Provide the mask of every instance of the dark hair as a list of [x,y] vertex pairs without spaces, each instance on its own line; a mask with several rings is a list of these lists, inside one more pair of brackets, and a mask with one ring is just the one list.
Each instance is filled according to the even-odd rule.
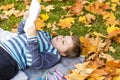
[[82,51],[82,47],[79,37],[73,36],[72,35],[73,45],[74,43],[73,47],[72,47],[66,51],[67,57],[79,57]]

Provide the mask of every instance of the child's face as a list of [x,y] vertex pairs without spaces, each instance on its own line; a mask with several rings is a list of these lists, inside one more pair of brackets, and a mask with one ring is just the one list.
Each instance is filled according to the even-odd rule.
[[59,35],[61,36],[56,36],[56,37],[52,39],[52,43],[54,47],[56,47],[62,56],[66,56],[65,51],[66,51],[70,48],[73,47],[73,43],[72,36],[63,36]]

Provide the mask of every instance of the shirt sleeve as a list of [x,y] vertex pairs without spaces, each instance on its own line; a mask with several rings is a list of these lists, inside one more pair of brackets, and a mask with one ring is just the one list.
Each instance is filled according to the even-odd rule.
[[52,53],[48,53],[46,52],[40,53],[39,50],[39,45],[37,39],[38,38],[31,38],[33,39],[28,39],[27,50],[27,58],[26,56],[27,60],[27,64],[30,68],[31,67],[35,69],[46,69],[51,67],[58,63],[60,60],[59,58],[58,60],[58,56]]
[[23,29],[24,29],[25,24],[26,20],[25,19],[21,19],[23,20],[19,23],[17,31],[18,31],[18,34],[21,34],[25,33]]

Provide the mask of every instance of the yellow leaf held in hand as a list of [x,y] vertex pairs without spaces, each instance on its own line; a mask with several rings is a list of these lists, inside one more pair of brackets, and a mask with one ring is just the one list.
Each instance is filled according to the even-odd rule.
[[61,18],[58,24],[61,28],[71,28],[72,24],[74,24],[74,18],[70,17],[62,19]]
[[49,17],[47,13],[46,14],[42,14],[40,15],[42,19],[42,20],[46,21],[50,18]]

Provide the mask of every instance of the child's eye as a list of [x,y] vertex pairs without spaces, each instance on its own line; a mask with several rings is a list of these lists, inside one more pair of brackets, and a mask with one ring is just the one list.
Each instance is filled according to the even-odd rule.
[[62,42],[64,46],[64,41],[62,41]]

